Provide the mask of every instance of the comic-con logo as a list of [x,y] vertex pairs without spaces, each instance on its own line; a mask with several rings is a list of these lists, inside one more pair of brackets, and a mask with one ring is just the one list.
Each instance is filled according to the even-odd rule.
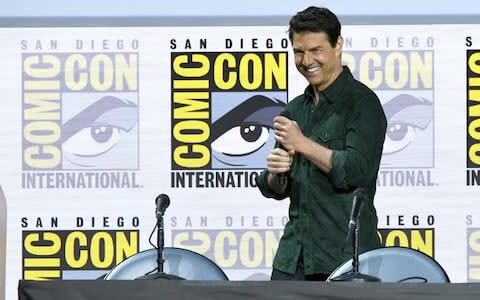
[[22,117],[22,147],[23,151],[22,170],[22,188],[91,188],[136,187],[135,173],[124,170],[138,170],[138,53],[22,53],[22,90],[23,94]]
[[[467,282],[480,282],[480,228],[476,228],[470,227],[472,228],[467,228],[467,263],[466,261],[467,267]],[[468,217],[471,218],[471,216]]]
[[[272,228],[258,229],[260,228],[251,229],[245,228],[231,229],[228,228],[224,229],[172,229],[172,245],[176,247],[188,249],[204,255],[212,260],[224,270],[232,271],[247,270],[252,271],[258,279],[262,271],[270,272],[275,254],[281,237],[283,233],[283,229]],[[378,230],[378,235],[384,247],[398,246],[411,248],[422,252],[431,257],[434,257],[434,228],[387,228]],[[242,280],[251,280],[253,275],[247,278],[242,278]],[[268,274],[264,274],[264,279],[268,279]],[[228,218],[226,221],[228,226]]]
[[479,103],[480,99],[480,50],[467,50],[466,55],[467,72],[466,76],[467,86],[466,104],[467,108],[466,114],[467,124],[467,134],[466,165],[466,185],[480,185],[480,122],[480,107]]
[[272,132],[272,119],[285,108],[287,101],[287,52],[207,52],[203,53],[181,52],[172,52],[171,57],[172,103],[172,164],[171,187],[238,187],[253,186],[257,172],[249,170],[265,168],[265,158],[275,142]]
[[22,235],[23,245],[22,255],[23,279],[28,280],[77,279],[93,279],[102,275],[126,258],[137,253],[139,248],[139,230],[56,230],[34,231],[23,231]]
[[381,164],[377,182],[377,186],[433,186],[430,169],[434,167],[434,106],[433,76],[434,56],[433,50],[374,50],[366,51],[346,50],[342,57],[345,64],[349,66],[356,78],[374,90],[381,100],[388,123]]

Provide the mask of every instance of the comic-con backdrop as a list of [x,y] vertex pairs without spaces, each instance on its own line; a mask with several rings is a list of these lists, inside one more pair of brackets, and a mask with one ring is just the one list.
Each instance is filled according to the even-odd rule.
[[[93,279],[105,274],[125,258],[152,247],[148,240],[155,225],[155,198],[164,192],[172,202],[164,214],[165,246],[190,249],[211,259],[233,280],[267,280],[272,262],[287,216],[288,201],[265,199],[255,187],[255,178],[265,166],[266,155],[273,146],[272,119],[282,111],[288,101],[305,90],[306,82],[296,71],[285,27],[273,27],[200,27],[88,28],[5,28],[0,31],[2,67],[0,73],[2,92],[0,127],[0,182],[6,198],[7,220],[6,234],[6,293],[9,300],[14,298],[18,280],[71,279]],[[453,282],[480,282],[480,204],[478,197],[480,178],[480,25],[422,25],[418,26],[344,26],[345,45],[343,59],[355,76],[378,94],[389,121],[375,200],[379,218],[379,234],[385,246],[402,246],[414,248],[436,259],[444,268]]]

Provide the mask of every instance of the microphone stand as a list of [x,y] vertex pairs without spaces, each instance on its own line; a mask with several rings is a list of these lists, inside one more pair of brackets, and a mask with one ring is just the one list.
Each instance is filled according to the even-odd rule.
[[157,265],[157,272],[155,273],[148,274],[141,276],[135,279],[142,279],[149,280],[164,279],[183,280],[184,278],[175,275],[169,274],[164,273],[163,266],[164,261],[163,257],[164,241],[164,233],[163,216],[163,212],[158,212],[158,210],[156,214],[157,220],[157,261],[156,259]]
[[336,282],[380,282],[380,279],[376,277],[367,274],[363,274],[359,272],[359,250],[358,252],[359,244],[359,216],[357,216],[356,221],[354,227],[354,233],[352,241],[353,254],[352,261],[352,271],[346,273],[333,278],[329,281]]
[[159,217],[157,214],[157,269],[158,273],[163,273],[163,265],[164,261],[163,258],[164,238],[164,230],[163,219],[163,215],[159,214]]

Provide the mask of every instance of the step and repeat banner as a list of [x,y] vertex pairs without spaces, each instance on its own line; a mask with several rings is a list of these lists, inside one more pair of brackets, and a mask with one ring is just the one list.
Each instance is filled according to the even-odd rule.
[[[255,186],[255,178],[265,166],[266,155],[273,146],[272,119],[281,112],[289,100],[303,92],[307,81],[297,73],[285,27],[225,27],[0,28],[0,84],[2,92],[0,127],[0,183],[6,198],[6,299],[15,299],[18,280],[93,279],[100,277],[126,258],[155,245],[155,199],[160,194],[169,195],[171,202],[164,215],[165,246],[190,249],[211,259],[233,280],[268,280],[272,262],[287,216],[288,202],[263,198]],[[419,250],[436,259],[444,268],[453,282],[480,282],[480,205],[478,194],[480,177],[480,25],[397,25],[393,26],[344,26],[345,45],[343,59],[355,76],[378,93],[388,119],[388,127],[375,202],[379,218],[379,233],[385,246],[404,246]]]

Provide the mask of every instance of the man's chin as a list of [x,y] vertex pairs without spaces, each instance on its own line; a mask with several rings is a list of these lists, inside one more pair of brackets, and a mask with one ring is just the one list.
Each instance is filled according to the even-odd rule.
[[316,85],[320,84],[321,82],[322,81],[317,78],[314,78],[306,76],[305,77],[306,79],[310,84],[315,86]]

